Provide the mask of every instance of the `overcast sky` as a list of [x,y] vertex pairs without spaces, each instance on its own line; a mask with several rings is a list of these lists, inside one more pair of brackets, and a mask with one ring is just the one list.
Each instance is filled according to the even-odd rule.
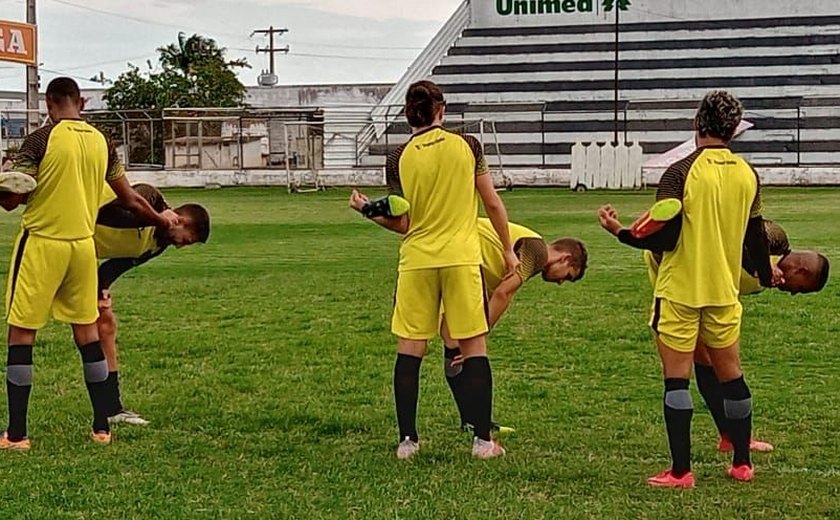
[[[154,58],[157,47],[176,40],[179,31],[210,36],[229,49],[229,57],[246,57],[253,67],[240,75],[244,84],[253,85],[260,70],[268,66],[267,56],[254,54],[254,46],[267,44],[267,40],[258,36],[248,38],[252,30],[269,26],[288,28],[290,32],[279,39],[278,44],[291,46],[290,55],[277,55],[277,69],[281,84],[349,83],[393,82],[397,79],[459,4],[459,0],[295,0],[38,0],[38,16],[42,86],[60,73],[76,76],[82,87],[96,87],[96,83],[81,80],[103,73],[113,79],[131,62],[144,67],[147,59]],[[0,90],[22,90],[25,86],[23,66],[0,62]],[[0,0],[0,19],[25,21],[25,0]]]

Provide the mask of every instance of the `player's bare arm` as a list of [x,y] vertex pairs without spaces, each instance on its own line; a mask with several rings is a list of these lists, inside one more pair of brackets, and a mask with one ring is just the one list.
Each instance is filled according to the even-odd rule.
[[[353,190],[350,199],[349,207],[366,216],[372,221],[384,228],[404,236],[408,232],[410,225],[408,213],[403,213],[397,216],[392,215],[394,210],[389,205],[378,208],[371,207],[372,204],[379,201],[371,201],[368,197],[357,190]],[[380,199],[384,203],[388,200]],[[402,209],[396,211],[399,213]]]
[[477,174],[475,185],[480,197],[484,205],[485,210],[503,246],[506,268],[506,276],[509,277],[513,275],[518,267],[520,262],[513,249],[508,226],[508,215],[504,204],[496,191],[490,173]]
[[507,311],[511,304],[515,294],[522,286],[525,283],[517,272],[512,275],[505,278],[497,288],[493,292],[488,305],[488,323],[491,330],[501,317]]
[[132,188],[127,177],[124,175],[116,179],[109,181],[109,184],[123,205],[129,210],[152,223],[158,228],[165,229],[178,225],[180,220],[177,214],[169,210],[158,213],[145,198]]

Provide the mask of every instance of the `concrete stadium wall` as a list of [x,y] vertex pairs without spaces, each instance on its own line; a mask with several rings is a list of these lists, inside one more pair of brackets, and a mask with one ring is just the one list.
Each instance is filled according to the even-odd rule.
[[[192,188],[245,186],[254,187],[287,187],[287,178],[285,170],[167,171],[129,171],[128,175],[132,183],[146,183],[163,188]],[[764,186],[840,186],[840,168],[816,168],[759,167],[757,170]],[[321,184],[330,187],[382,187],[386,186],[383,168],[365,168],[361,169],[331,170],[322,171],[319,176]],[[504,171],[513,181],[515,187],[569,187],[571,171],[567,169],[513,168]],[[657,185],[663,169],[644,169],[643,180],[645,185]],[[305,186],[314,184],[313,171],[295,171],[293,175],[293,181],[300,182]],[[498,185],[502,185],[500,176],[494,175]]]
[[[621,12],[621,21],[638,22],[657,20],[716,20],[724,18],[743,18],[824,15],[837,14],[836,3],[832,0],[632,0],[628,9]],[[474,27],[489,27],[576,25],[599,23],[614,20],[614,13],[604,11],[602,0],[477,0],[471,0],[471,20]],[[615,5],[622,1],[616,0]]]
[[[248,86],[246,94],[246,103],[253,107],[322,107],[332,105],[357,105],[374,106],[384,97],[391,88],[391,84],[348,84],[344,85],[283,85],[269,88]],[[103,100],[104,89],[82,89],[82,95],[87,99],[87,109],[92,110],[107,109]]]
[[[799,168],[840,163],[840,17],[835,0],[634,0],[621,12],[619,70],[619,140],[641,143],[648,160],[692,137],[692,117],[701,96],[717,87],[731,90],[741,98],[747,111],[745,118],[755,126],[736,141],[732,147],[757,166]],[[432,79],[442,85],[447,96],[449,121],[456,126],[459,119],[494,121],[503,163],[508,167],[563,169],[571,165],[570,147],[576,142],[606,142],[614,140],[614,13],[603,13],[603,0],[471,0],[471,23],[433,72]],[[406,140],[406,125],[394,125],[385,137],[372,145],[366,165],[383,165],[385,154]],[[498,162],[494,139],[485,133],[486,154],[491,165]]]

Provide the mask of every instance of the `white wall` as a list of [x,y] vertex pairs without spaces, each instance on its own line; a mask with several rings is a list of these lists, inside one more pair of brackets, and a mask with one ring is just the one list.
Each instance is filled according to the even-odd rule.
[[[702,20],[830,15],[840,14],[836,0],[632,0],[629,9],[620,13],[621,22],[649,22],[683,20]],[[614,19],[614,13],[603,13],[602,0],[559,0],[560,7],[568,12],[519,15],[501,15],[518,0],[471,0],[472,28],[506,27],[518,25],[523,26],[547,26],[595,24]],[[532,10],[531,6],[545,3],[554,4],[543,0],[528,0],[528,12]]]

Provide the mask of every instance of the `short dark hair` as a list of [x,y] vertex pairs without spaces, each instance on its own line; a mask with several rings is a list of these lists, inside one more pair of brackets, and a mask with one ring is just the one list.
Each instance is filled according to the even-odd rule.
[[80,89],[76,81],[68,77],[60,77],[52,80],[48,85],[46,93],[47,98],[53,102],[59,104],[69,101],[75,103],[79,101],[81,97]]
[[409,88],[406,95],[405,113],[410,126],[414,128],[423,128],[431,125],[434,121],[436,111],[442,106],[445,106],[445,100],[441,88],[432,81],[423,80],[413,83]]
[[828,281],[830,272],[830,263],[827,257],[821,254],[818,254],[819,263],[817,284],[815,288],[815,292],[819,292],[824,288]]
[[186,204],[175,209],[175,212],[180,215],[186,217],[190,220],[190,226],[194,229],[197,234],[197,238],[199,242],[204,243],[208,242],[210,231],[210,217],[209,213],[203,206],[196,204]]
[[587,268],[588,258],[588,252],[584,243],[578,239],[570,238],[560,238],[550,244],[551,248],[559,252],[567,253],[571,256],[570,265],[578,271],[578,275],[570,281],[574,282],[578,281],[584,277]]
[[743,106],[736,96],[724,90],[714,90],[705,95],[700,104],[695,117],[695,127],[701,137],[711,137],[721,139],[727,142],[731,141],[742,119],[744,110]]

